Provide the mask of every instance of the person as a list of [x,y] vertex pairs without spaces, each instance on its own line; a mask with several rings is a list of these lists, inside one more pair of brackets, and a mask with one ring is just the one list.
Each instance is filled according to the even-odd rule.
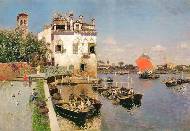
[[32,83],[32,77],[29,76],[29,87],[31,87]]
[[19,104],[19,102],[17,100],[16,103],[17,107]]
[[130,95],[134,94],[134,92],[133,88],[130,88],[128,95],[129,94]]
[[18,92],[18,95],[22,94],[21,93],[20,89]]
[[12,97],[15,97],[15,94],[13,94]]
[[90,100],[88,99],[86,103],[87,103],[88,106],[92,105],[91,104]]
[[84,108],[84,104],[81,100],[80,107],[79,105],[81,112]]

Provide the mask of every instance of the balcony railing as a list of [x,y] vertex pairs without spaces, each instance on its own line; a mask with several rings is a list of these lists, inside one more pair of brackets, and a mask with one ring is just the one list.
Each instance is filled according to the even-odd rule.
[[90,54],[88,53],[83,53],[82,56],[82,58],[86,59],[90,58]]

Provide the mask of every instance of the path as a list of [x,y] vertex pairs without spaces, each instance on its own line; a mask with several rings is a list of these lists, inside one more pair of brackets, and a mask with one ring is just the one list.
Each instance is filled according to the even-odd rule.
[[[11,86],[10,82],[5,82],[3,85],[1,81],[0,88],[0,97],[1,95],[0,102],[0,131],[31,131],[32,129],[32,111],[29,105],[29,97],[32,91],[32,88],[23,85],[23,82],[21,82],[16,81],[12,82],[13,85]],[[34,82],[32,86],[36,86],[36,84]],[[12,97],[13,94],[15,94],[15,97]],[[18,93],[20,89],[20,94],[18,94]],[[18,102],[18,106],[17,104]]]
[[50,125],[51,131],[60,131],[60,130],[57,119],[53,106],[50,95],[49,90],[47,83],[48,82],[44,80],[44,88],[46,99],[48,99],[47,104],[48,110],[49,108],[49,113],[48,113],[50,121]]

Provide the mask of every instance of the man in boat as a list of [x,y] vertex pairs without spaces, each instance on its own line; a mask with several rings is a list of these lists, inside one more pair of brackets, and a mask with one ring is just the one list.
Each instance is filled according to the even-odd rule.
[[78,107],[79,110],[82,111],[84,110],[84,103],[81,101],[80,105]]
[[133,95],[134,93],[133,87],[132,89],[131,87],[128,93],[129,95]]
[[89,99],[88,98],[87,103],[86,101],[87,106],[91,106],[91,103]]

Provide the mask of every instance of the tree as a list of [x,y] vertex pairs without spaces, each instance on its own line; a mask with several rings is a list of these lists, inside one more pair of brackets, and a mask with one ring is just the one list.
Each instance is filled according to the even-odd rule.
[[46,61],[46,54],[49,52],[47,47],[45,41],[41,40],[39,41],[36,36],[30,33],[24,39],[20,33],[13,30],[0,30],[0,62],[6,63],[7,62],[27,62],[33,65],[33,66],[37,66],[38,64],[43,65]]

